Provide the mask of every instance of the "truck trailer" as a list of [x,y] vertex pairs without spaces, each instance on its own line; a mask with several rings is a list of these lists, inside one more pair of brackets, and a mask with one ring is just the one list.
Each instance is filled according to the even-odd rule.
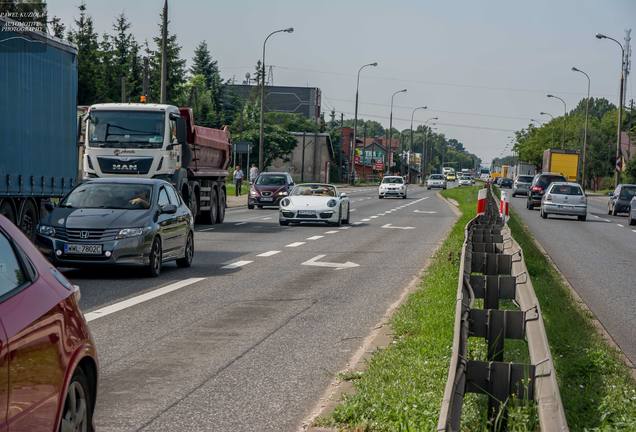
[[223,223],[226,205],[226,180],[231,153],[229,129],[215,129],[195,125],[192,109],[162,104],[121,103],[92,104],[83,118],[83,178],[138,176],[148,178],[159,178],[171,182],[178,190],[198,222],[209,224]]
[[542,171],[562,174],[565,177],[571,182],[576,182],[578,178],[579,168],[580,154],[579,150],[551,149],[544,150]]
[[[12,32],[2,31],[0,55],[0,140],[0,213],[16,224],[33,239],[35,230],[47,203],[66,194],[78,182],[77,113],[77,49],[71,44],[43,33],[32,31]],[[0,27],[9,22],[0,16]]]

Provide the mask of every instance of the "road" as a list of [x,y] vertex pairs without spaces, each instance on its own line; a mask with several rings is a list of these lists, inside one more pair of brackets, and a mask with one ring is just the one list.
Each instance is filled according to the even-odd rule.
[[82,289],[82,305],[98,347],[101,371],[96,416],[98,431],[296,431],[336,373],[341,370],[388,308],[418,273],[455,220],[452,210],[434,192],[412,186],[408,199],[377,199],[376,188],[352,191],[352,225],[334,229],[323,225],[279,227],[276,210],[230,209],[223,225],[197,227],[195,260],[191,269],[179,269],[168,263],[158,279],[145,278],[139,271],[123,269],[96,271],[69,270],[65,274]]
[[636,281],[634,275],[634,266],[636,262],[636,226],[629,226],[626,217],[607,215],[607,197],[588,197],[588,216],[586,222],[579,222],[575,218],[551,216],[546,220],[540,218],[538,210],[530,211],[525,208],[525,197],[510,198],[512,206],[567,279],[633,364],[636,364]]

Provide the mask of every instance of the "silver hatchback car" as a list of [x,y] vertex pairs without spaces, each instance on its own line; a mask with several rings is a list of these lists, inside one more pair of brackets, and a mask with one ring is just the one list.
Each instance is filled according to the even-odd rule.
[[533,180],[533,175],[518,175],[514,181],[512,191],[512,196],[514,197],[517,195],[528,195],[529,190]]
[[566,182],[556,182],[550,184],[541,201],[540,214],[542,218],[547,219],[549,214],[576,216],[579,221],[585,221],[587,214],[587,199],[582,188],[578,183]]

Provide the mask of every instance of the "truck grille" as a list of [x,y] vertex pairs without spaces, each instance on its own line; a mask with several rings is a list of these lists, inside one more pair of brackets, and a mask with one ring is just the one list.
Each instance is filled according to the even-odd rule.
[[120,229],[74,229],[59,227],[55,227],[55,238],[66,241],[79,242],[100,242],[114,240]]
[[102,157],[97,157],[97,158],[101,171],[106,174],[147,174],[151,167],[153,159],[151,157],[137,158],[126,158],[126,160],[120,158]]

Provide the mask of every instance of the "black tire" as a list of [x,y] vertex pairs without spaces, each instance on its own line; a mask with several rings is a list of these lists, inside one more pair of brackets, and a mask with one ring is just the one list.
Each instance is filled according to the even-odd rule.
[[531,201],[528,200],[526,204],[527,209],[529,210],[533,210],[534,208],[534,206]]
[[405,193],[402,198],[403,199],[407,199],[407,195]]
[[543,211],[545,210],[541,209],[540,210],[540,215],[543,219],[547,219],[548,218],[548,214]]
[[184,257],[176,260],[176,263],[179,268],[187,268],[191,267],[192,262],[194,254],[194,245],[193,234],[189,232],[186,242],[184,253]]
[[161,241],[159,237],[155,237],[152,244],[151,249],[149,256],[149,263],[147,267],[147,272],[149,276],[153,277],[157,277],[161,274],[162,258],[162,254]]
[[289,221],[287,221],[279,220],[280,227],[281,226],[287,226],[289,225]]
[[19,227],[26,235],[32,242],[35,238],[36,228],[39,222],[39,213],[34,202],[30,198],[22,204],[19,217]]
[[578,220],[581,221],[586,221],[586,215],[580,215],[582,216],[578,216]]
[[636,219],[632,219],[630,216],[629,221],[629,225],[631,226],[636,225]]
[[69,430],[74,431],[82,431],[93,432],[92,421],[94,406],[93,396],[86,376],[82,369],[78,367],[74,372],[66,392],[61,418],[59,431],[62,432]]
[[248,209],[253,210],[255,207],[253,204],[248,204]]
[[13,223],[15,224],[17,221],[16,213],[11,203],[8,199],[5,199],[0,201],[0,214],[8,219]]
[[381,195],[378,196],[379,199],[383,199],[384,197]]
[[427,190],[431,190],[431,188],[429,187],[427,187]]
[[263,209],[263,205],[258,205],[258,207],[257,205],[258,209]]
[[331,226],[340,227],[342,224],[342,207],[340,206],[339,208],[338,217],[337,221],[330,224]]
[[220,224],[224,222],[224,220],[226,209],[226,194],[224,190],[220,188],[218,195],[218,208],[216,222]]
[[618,215],[618,211],[617,213],[615,205],[613,206],[612,207],[611,215],[613,216],[617,216]]
[[513,198],[516,197],[516,193],[513,192],[512,195]]
[[350,223],[350,207],[348,207],[346,218],[342,222],[347,225]]
[[608,210],[607,214],[610,215],[612,214],[612,212],[610,208],[610,206],[608,203]]

